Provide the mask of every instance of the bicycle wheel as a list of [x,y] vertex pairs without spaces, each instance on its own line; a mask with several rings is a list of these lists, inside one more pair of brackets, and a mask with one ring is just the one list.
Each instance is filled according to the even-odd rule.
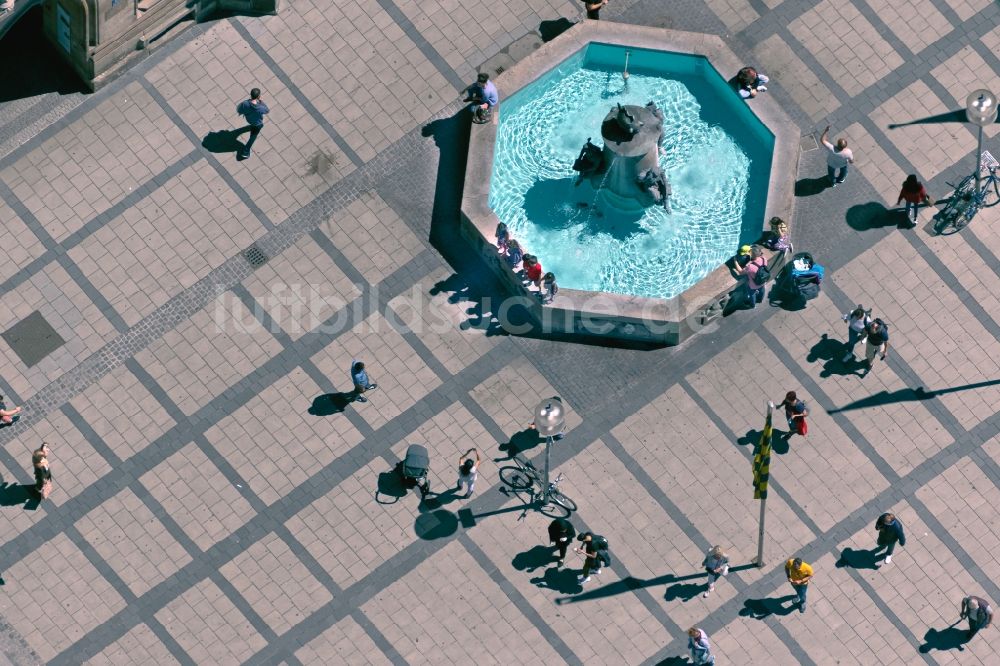
[[576,503],[557,489],[552,489],[549,494],[550,500],[561,505],[571,512],[576,511],[578,507]]
[[983,186],[982,195],[982,205],[985,207],[992,207],[1000,203],[1000,179],[991,175]]
[[509,487],[514,490],[525,490],[531,488],[534,484],[534,479],[520,468],[508,466],[500,469],[499,475],[502,481]]
[[553,518],[568,518],[572,512],[569,509],[562,505],[550,500],[549,502],[544,503],[540,502],[538,506],[539,512],[548,517]]

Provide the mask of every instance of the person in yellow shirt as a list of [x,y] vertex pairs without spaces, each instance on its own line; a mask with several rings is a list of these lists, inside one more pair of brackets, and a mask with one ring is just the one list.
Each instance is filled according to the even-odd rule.
[[799,612],[804,614],[806,607],[806,601],[808,585],[814,574],[812,567],[800,558],[795,558],[787,560],[785,567],[786,575],[790,584],[792,585],[798,597]]

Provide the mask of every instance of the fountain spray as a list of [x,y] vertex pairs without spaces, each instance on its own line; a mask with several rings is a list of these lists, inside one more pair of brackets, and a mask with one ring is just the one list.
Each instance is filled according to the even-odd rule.
[[629,78],[628,66],[630,51],[626,51],[625,67],[624,68],[623,75],[622,73],[625,88],[627,89]]

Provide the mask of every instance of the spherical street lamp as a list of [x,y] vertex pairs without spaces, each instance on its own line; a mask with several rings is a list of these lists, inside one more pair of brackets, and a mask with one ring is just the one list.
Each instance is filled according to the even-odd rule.
[[544,487],[542,497],[542,504],[548,500],[550,485],[549,481],[550,463],[550,453],[552,438],[562,432],[565,424],[564,408],[560,397],[554,396],[539,403],[535,410],[534,424],[538,433],[546,438],[544,481]]
[[978,196],[980,188],[983,128],[996,121],[998,110],[998,99],[990,90],[980,89],[969,94],[966,100],[966,113],[968,121],[979,126],[976,156],[977,164],[975,174],[976,191]]

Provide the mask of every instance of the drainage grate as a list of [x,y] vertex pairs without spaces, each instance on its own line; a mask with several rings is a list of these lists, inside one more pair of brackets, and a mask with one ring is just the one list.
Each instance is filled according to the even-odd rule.
[[65,342],[39,311],[35,311],[0,335],[28,368],[32,367],[65,343]]
[[261,248],[255,244],[253,244],[241,253],[251,266],[256,269],[266,264],[269,258]]
[[505,71],[505,67],[501,66],[497,68],[496,67],[495,74],[497,75],[501,74]]

